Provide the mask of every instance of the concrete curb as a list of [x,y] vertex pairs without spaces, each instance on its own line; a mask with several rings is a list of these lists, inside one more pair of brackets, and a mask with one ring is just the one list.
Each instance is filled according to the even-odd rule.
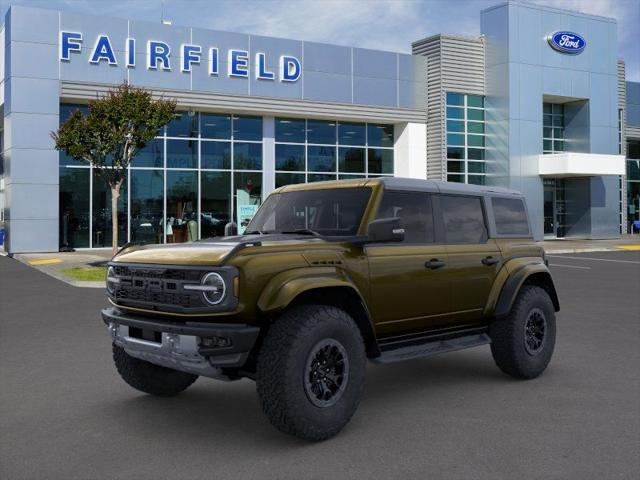
[[621,249],[613,248],[609,247],[605,248],[604,246],[599,248],[576,248],[570,249],[572,248],[566,249],[545,249],[545,253],[548,255],[559,254],[586,253],[600,252],[623,251],[625,250]]
[[84,288],[99,288],[106,289],[106,282],[77,281],[69,278],[66,276],[54,270],[43,268],[30,264],[26,259],[20,258],[20,256],[12,256],[12,258],[29,267],[35,269],[60,281],[67,284],[75,287]]

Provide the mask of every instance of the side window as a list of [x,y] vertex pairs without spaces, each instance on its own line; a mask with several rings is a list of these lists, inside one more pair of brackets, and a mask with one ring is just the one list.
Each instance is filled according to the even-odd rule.
[[377,218],[387,218],[398,217],[405,232],[404,243],[434,243],[434,225],[431,198],[429,194],[417,192],[402,192],[386,191],[383,197],[377,213]]
[[482,205],[480,197],[449,195],[441,195],[440,202],[445,232],[445,239],[447,243],[455,244],[468,243],[470,244],[486,242],[488,236],[483,213]]
[[521,235],[526,236],[530,235],[524,203],[522,199],[514,198],[505,198],[493,197],[492,204],[496,227],[496,232],[501,235]]

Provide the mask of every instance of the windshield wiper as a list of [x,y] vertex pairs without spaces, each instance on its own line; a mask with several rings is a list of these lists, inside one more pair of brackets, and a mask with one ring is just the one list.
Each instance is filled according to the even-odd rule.
[[300,228],[302,229],[288,230],[279,232],[279,233],[284,234],[294,234],[311,235],[317,237],[321,237],[323,236],[319,233],[313,230],[306,228]]

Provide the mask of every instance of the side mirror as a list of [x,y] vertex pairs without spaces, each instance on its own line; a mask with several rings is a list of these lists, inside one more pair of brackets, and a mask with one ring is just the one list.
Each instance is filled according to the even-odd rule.
[[369,223],[367,233],[369,242],[381,243],[386,242],[402,242],[404,239],[405,231],[400,222],[399,217],[387,218],[377,219]]

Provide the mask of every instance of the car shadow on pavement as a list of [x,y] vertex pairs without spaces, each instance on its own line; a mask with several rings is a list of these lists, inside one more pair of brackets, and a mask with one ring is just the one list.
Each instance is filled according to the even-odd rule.
[[[277,451],[283,448],[309,447],[315,445],[277,432],[263,414],[258,401],[254,382],[247,380],[229,383],[200,379],[193,387],[176,397],[162,398],[145,395],[130,389],[125,392],[124,398],[105,404],[105,414],[113,418],[128,435],[140,436],[141,440],[160,437],[171,431],[171,442],[187,442],[194,448],[210,448],[223,437],[226,445],[245,448],[253,444],[262,449],[268,448]],[[380,411],[392,411],[405,408],[418,398],[422,404],[441,405],[446,398],[474,385],[483,384],[499,385],[511,381],[495,368],[488,348],[481,351],[467,352],[456,355],[444,355],[429,359],[421,359],[390,365],[370,365],[362,401],[363,412],[356,414],[355,420],[369,412],[373,415]],[[346,426],[340,436],[370,434],[370,428],[362,428],[361,420]]]

